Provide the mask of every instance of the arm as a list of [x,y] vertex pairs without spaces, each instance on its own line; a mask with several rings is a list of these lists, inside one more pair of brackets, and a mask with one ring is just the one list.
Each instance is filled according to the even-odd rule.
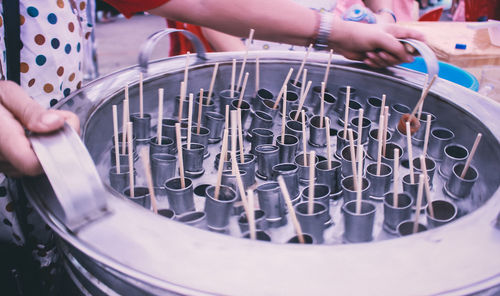
[[201,27],[203,35],[207,40],[215,51],[242,51],[246,49],[245,45],[240,38],[236,37],[210,29],[205,27]]
[[[169,18],[209,28],[232,35],[240,37],[246,37],[250,28],[255,28],[255,39],[274,40],[280,42],[307,46],[310,42],[309,39],[314,33],[316,18],[313,11],[291,1],[287,0],[254,0],[250,1],[246,0],[171,0],[149,12]],[[279,40],[275,38],[279,36]]]
[[[242,37],[247,35],[250,28],[255,28],[255,38],[277,42],[306,46],[311,42],[314,36],[318,20],[316,12],[288,0],[251,0],[171,0],[150,11],[151,13],[177,20],[211,28],[229,34]],[[339,19],[335,19],[329,39],[329,46],[339,53],[352,59],[368,61],[368,65],[381,67],[394,64],[411,61],[411,55],[405,52],[404,48],[395,38],[408,38],[423,39],[421,34],[413,30],[395,26],[375,26],[343,21]],[[378,54],[376,60],[370,63],[371,58],[366,52],[382,52],[382,55]]]
[[67,120],[78,132],[79,128],[79,121],[75,114],[67,111],[55,110],[46,110],[32,99],[15,83],[8,81],[0,81],[0,172],[16,177],[24,174],[29,175],[35,175],[40,174],[42,170],[39,162],[31,147],[31,145],[25,134],[25,128],[34,132],[47,133],[59,129]]

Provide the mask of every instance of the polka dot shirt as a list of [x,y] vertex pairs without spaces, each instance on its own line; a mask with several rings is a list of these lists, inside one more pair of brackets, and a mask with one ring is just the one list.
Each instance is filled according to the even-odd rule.
[[[75,90],[82,86],[82,63],[83,57],[82,42],[90,37],[91,28],[86,19],[86,0],[40,0],[36,1],[20,0],[21,61],[20,65],[21,79],[21,85],[34,99],[47,108],[52,106]],[[0,49],[3,53],[0,57],[2,76],[6,74],[6,61],[3,19],[0,18]]]

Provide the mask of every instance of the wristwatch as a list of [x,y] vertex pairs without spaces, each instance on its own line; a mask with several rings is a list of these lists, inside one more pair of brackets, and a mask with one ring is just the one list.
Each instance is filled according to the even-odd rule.
[[333,21],[334,17],[332,13],[321,11],[319,14],[320,20],[315,33],[315,36],[313,45],[316,50],[326,50],[328,47],[328,38],[330,35],[332,29]]

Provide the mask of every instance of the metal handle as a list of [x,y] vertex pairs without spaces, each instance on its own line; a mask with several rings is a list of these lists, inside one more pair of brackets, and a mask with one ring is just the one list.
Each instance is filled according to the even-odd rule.
[[104,188],[93,161],[78,134],[66,123],[60,130],[49,134],[32,134],[30,138],[32,146],[43,168],[55,194],[55,204],[52,196],[46,196],[45,203],[64,224],[68,228],[73,231],[82,226],[104,215],[107,211],[106,197],[110,194]]
[[141,72],[147,73],[148,67],[148,62],[151,55],[153,49],[159,40],[164,37],[172,33],[178,32],[182,34],[194,45],[197,55],[198,59],[202,60],[206,60],[205,49],[200,39],[194,34],[188,31],[179,29],[165,29],[152,34],[149,36],[146,42],[141,46],[141,50],[139,54],[138,62]]
[[417,50],[417,51],[423,59],[426,65],[428,74],[430,80],[434,75],[438,75],[439,71],[439,67],[438,60],[435,54],[425,43],[418,40],[412,39],[400,39],[399,41],[410,45]]

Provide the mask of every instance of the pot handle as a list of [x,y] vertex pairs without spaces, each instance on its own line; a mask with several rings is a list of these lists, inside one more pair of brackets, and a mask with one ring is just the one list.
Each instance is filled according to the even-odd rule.
[[38,134],[34,133],[29,136],[32,146],[52,187],[53,192],[44,194],[43,204],[69,229],[74,232],[79,228],[109,213],[106,200],[109,195],[103,185],[91,157],[79,136],[66,122],[61,129],[49,134]]
[[428,76],[430,80],[434,75],[438,75],[439,71],[439,67],[438,60],[434,52],[423,42],[418,40],[412,39],[400,39],[399,42],[407,44],[414,48],[420,55],[423,59],[426,65],[427,71]]
[[189,39],[194,46],[197,54],[198,59],[202,60],[206,60],[206,52],[202,42],[196,35],[188,31],[180,29],[166,29],[156,32],[149,36],[145,43],[142,44],[141,49],[139,55],[138,62],[141,72],[147,73],[149,59],[154,48],[159,40],[168,35],[177,32],[182,34],[188,39]]

